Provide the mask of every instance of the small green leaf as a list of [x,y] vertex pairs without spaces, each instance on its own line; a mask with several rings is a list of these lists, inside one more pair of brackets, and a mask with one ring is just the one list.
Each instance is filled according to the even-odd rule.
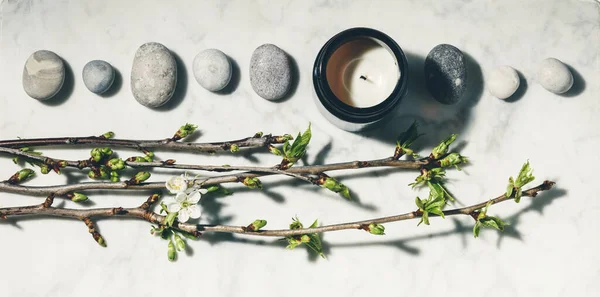
[[177,251],[182,251],[184,250],[186,245],[185,242],[179,235],[175,234],[174,236],[175,242],[175,244]]
[[178,212],[171,212],[166,215],[164,223],[169,227],[173,227],[172,226],[178,214]]
[[416,197],[415,202],[415,203],[420,210],[423,210],[424,205],[424,201],[418,197]]
[[161,209],[160,213],[162,214],[163,213],[168,213],[168,209],[167,205],[163,202],[161,202],[160,207],[161,205]]
[[519,188],[517,188],[515,193],[515,197],[514,199],[516,203],[519,203],[522,196],[522,190]]
[[416,139],[423,135],[424,134],[419,134],[417,131],[418,126],[415,120],[408,129],[400,134],[398,138],[397,145],[398,146],[407,149],[413,144]]
[[486,217],[479,220],[482,226],[499,230],[500,231],[504,231],[505,227],[509,223],[504,222],[500,219],[496,217],[490,216],[486,216]]
[[511,197],[512,194],[515,187],[514,181],[512,177],[509,177],[509,183],[506,190],[506,197]]
[[301,223],[297,217],[291,219],[294,221],[291,223],[289,228],[293,230],[294,229],[299,229],[303,228],[303,224]]
[[479,236],[481,227],[481,223],[478,221],[477,221],[474,226],[473,230],[473,234],[476,239]]
[[515,186],[520,188],[527,184],[535,179],[536,178],[532,175],[533,171],[533,170],[530,166],[530,165],[528,160],[522,167],[517,178],[515,182]]
[[468,162],[468,161],[467,157],[462,156],[458,153],[451,153],[439,161],[441,167],[455,166],[459,171],[460,169],[461,168],[457,165],[463,164]]
[[437,159],[444,155],[448,152],[449,145],[454,142],[457,136],[457,134],[451,134],[451,136],[450,136],[444,140],[437,146],[432,150],[432,155],[434,159]]
[[172,262],[176,260],[177,252],[174,244],[172,240],[169,240],[168,245],[168,260]]
[[180,128],[175,134],[173,138],[177,140],[182,139],[190,135],[195,132],[195,131],[198,127],[199,126],[187,123],[186,124],[180,127]]
[[278,156],[283,156],[284,154],[277,148],[271,145],[268,148],[271,153]]

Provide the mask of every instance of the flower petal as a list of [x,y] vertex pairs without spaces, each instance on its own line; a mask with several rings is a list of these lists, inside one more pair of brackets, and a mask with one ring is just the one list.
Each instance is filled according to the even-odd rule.
[[187,196],[187,202],[191,204],[197,204],[201,197],[201,195],[199,191],[195,191],[191,193]]
[[168,205],[167,208],[169,212],[177,212],[181,210],[181,205],[178,203],[172,203]]
[[201,209],[198,205],[194,204],[195,205],[191,205],[186,209],[190,217],[194,219],[200,218],[202,213],[201,210]]
[[209,192],[208,191],[208,190],[204,188],[200,188],[198,191],[203,195]]
[[175,197],[175,201],[180,202],[178,203],[182,203],[187,200],[187,194],[185,193],[179,192],[181,193],[177,193],[177,195]]
[[184,208],[180,210],[177,219],[178,217],[178,221],[184,223],[188,221],[190,216],[189,217],[189,212],[187,208]]

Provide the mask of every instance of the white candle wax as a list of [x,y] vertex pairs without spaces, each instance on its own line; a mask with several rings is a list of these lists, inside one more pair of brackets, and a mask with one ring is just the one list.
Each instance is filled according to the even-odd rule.
[[350,41],[340,46],[331,56],[327,63],[326,73],[327,81],[331,89],[338,99],[346,104],[354,107],[363,108],[374,106],[382,102],[390,96],[396,86],[401,75],[395,57],[385,44],[375,39],[365,37]]

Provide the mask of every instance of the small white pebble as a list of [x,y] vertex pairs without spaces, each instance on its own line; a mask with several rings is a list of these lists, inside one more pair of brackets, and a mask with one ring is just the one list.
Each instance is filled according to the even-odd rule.
[[538,68],[537,73],[537,80],[543,87],[549,91],[557,94],[561,94],[566,92],[572,87],[573,83],[573,78],[572,74],[566,65],[559,60],[554,58],[547,58],[541,62]]
[[193,62],[193,71],[196,81],[204,88],[213,92],[219,91],[226,87],[229,83],[232,75],[232,65],[227,56],[219,50],[215,49],[208,49],[199,53],[195,58]]
[[513,95],[519,87],[520,83],[520,79],[518,74],[516,70],[509,66],[499,66],[493,70],[488,74],[487,83],[486,81],[487,88],[490,94],[495,97],[501,99],[506,99]]

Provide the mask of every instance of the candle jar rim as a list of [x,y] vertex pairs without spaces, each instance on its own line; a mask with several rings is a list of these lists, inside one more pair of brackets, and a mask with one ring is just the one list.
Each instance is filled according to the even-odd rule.
[[[374,29],[362,27],[355,27],[343,31],[335,35],[322,47],[317,56],[313,69],[313,83],[317,97],[325,109],[338,118],[347,122],[362,123],[369,123],[379,120],[389,113],[395,108],[407,91],[407,75],[408,65],[406,57],[399,45],[390,37],[384,33]],[[326,71],[329,60],[334,52],[336,52],[342,45],[361,38],[369,38],[374,39],[386,45],[396,59],[398,69],[400,76],[393,91],[386,99],[375,105],[367,107],[357,107],[346,104],[335,95],[328,82],[326,76]]]

